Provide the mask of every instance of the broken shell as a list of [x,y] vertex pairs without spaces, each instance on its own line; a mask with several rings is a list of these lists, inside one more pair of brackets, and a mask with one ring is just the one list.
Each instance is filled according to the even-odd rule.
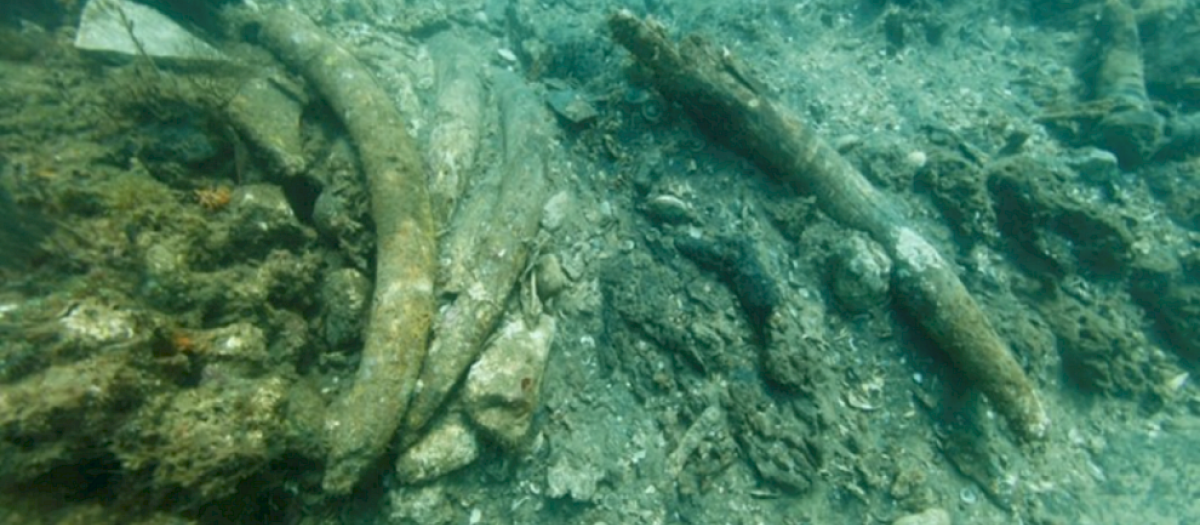
[[959,494],[959,498],[961,502],[967,505],[974,505],[978,501],[978,497],[973,489],[969,487],[965,487],[960,490]]
[[916,169],[924,168],[928,161],[928,155],[923,151],[919,150],[915,150],[908,153],[905,158],[905,163],[910,167]]
[[1177,391],[1183,387],[1187,382],[1190,376],[1189,372],[1182,372],[1170,378],[1167,382],[1168,391]]
[[671,195],[664,194],[652,197],[646,201],[644,208],[647,215],[656,222],[666,224],[681,224],[697,222],[692,206],[678,197]]
[[854,408],[865,411],[871,411],[878,410],[879,407],[871,404],[864,399],[861,394],[851,391],[846,396],[846,404]]
[[546,101],[555,113],[574,124],[579,124],[593,119],[599,116],[599,111],[581,94],[571,89],[551,90],[546,96]]

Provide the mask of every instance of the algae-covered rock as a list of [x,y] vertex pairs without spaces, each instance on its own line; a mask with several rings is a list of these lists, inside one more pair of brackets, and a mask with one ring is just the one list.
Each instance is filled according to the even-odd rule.
[[1044,308],[1044,315],[1057,338],[1057,345],[1062,355],[1063,367],[1068,379],[1081,389],[1110,396],[1154,401],[1167,395],[1163,389],[1168,377],[1180,372],[1145,336],[1140,315],[1129,312],[1114,301],[1107,301],[1096,306],[1084,304],[1065,296]]
[[230,495],[237,487],[237,483],[255,473],[282,452],[286,382],[278,377],[262,381],[240,381],[186,390],[174,396],[164,396],[140,410],[136,422],[126,425],[118,435],[115,447],[118,458],[127,470],[148,472],[155,491],[189,490],[202,501]]
[[278,186],[265,184],[252,184],[239,187],[232,193],[230,205],[233,215],[231,222],[230,234],[232,239],[243,254],[255,254],[271,248],[297,246],[309,237],[309,231],[300,224],[282,189]]
[[106,439],[129,417],[131,408],[136,407],[146,393],[146,387],[140,375],[129,366],[126,352],[113,351],[63,366],[52,366],[17,383],[0,387],[0,487],[31,480],[54,469],[90,460],[105,444]]
[[989,170],[988,187],[994,203],[1000,231],[1007,238],[1019,264],[1030,270],[1055,279],[1069,275],[1108,278],[1120,275],[1128,270],[1134,238],[1124,219],[1110,207],[1084,199],[1060,166],[1028,157],[1013,157],[995,163]]
[[344,268],[327,273],[321,286],[320,299],[323,311],[323,321],[322,326],[325,341],[334,349],[348,348],[361,338],[366,310],[370,296],[371,284],[369,279],[356,269]]
[[60,327],[60,335],[67,343],[91,349],[95,349],[102,346],[128,341],[134,337],[137,326],[132,313],[90,297],[74,305],[58,320]]
[[190,337],[196,354],[195,361],[203,364],[202,382],[216,383],[218,385],[232,378],[246,378],[259,376],[265,371],[269,357],[266,337],[262,329],[249,323],[239,322],[230,325],[196,333]]
[[701,267],[716,273],[723,279],[738,298],[743,308],[756,330],[765,331],[768,320],[782,301],[779,284],[760,253],[759,247],[752,240],[730,235],[707,238],[685,235],[675,239],[675,245],[682,254],[696,262]]
[[47,219],[20,207],[14,201],[7,188],[0,186],[0,267],[19,268],[29,263],[38,250],[38,244],[50,230],[50,224]]
[[271,79],[264,77],[247,80],[241,85],[226,107],[226,113],[234,125],[254,146],[266,156],[271,168],[286,176],[295,176],[303,172],[307,164],[303,151],[300,122],[303,109],[301,100],[294,98],[291,91],[286,91]]

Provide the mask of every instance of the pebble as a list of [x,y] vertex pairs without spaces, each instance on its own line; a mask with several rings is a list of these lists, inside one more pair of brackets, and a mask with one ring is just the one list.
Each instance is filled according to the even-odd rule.
[[542,226],[548,231],[552,232],[559,229],[565,221],[567,216],[573,211],[574,203],[570,194],[566,191],[560,191],[548,199],[543,209],[542,222]]
[[940,508],[930,508],[919,513],[907,515],[899,518],[893,522],[893,525],[951,525],[951,520],[948,512]]
[[398,478],[406,483],[418,483],[437,478],[470,464],[478,458],[480,451],[480,445],[476,436],[460,413],[455,412],[436,422],[424,437],[397,458],[396,469]]
[[576,91],[571,89],[549,91],[546,100],[552,110],[560,116],[573,123],[577,124],[594,119],[600,114],[595,107]]
[[912,168],[919,169],[925,166],[928,161],[928,156],[924,151],[918,150],[914,150],[907,154],[904,161]]
[[1097,148],[1089,147],[1073,151],[1065,160],[1066,164],[1077,173],[1081,180],[1095,184],[1111,184],[1118,181],[1121,175],[1117,157],[1113,153]]
[[835,249],[836,264],[832,277],[832,289],[841,307],[849,313],[855,314],[867,311],[884,303],[889,296],[892,261],[881,245],[861,235],[854,235],[844,239]]
[[697,223],[698,221],[693,212],[691,205],[676,196],[663,194],[652,197],[646,201],[644,208],[647,215],[653,220],[661,224],[670,224],[674,225],[692,223]]
[[536,271],[537,281],[538,287],[537,291],[540,298],[544,301],[554,297],[562,291],[570,284],[570,280],[565,273],[558,257],[552,254],[547,254],[539,258],[537,262]]

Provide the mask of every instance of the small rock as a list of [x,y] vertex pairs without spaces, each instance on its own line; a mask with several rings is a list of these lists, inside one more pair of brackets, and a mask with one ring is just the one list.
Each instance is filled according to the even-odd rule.
[[447,489],[444,484],[433,483],[421,485],[397,487],[387,492],[390,503],[390,514],[387,521],[381,522],[391,524],[402,524],[447,525],[461,523],[460,508],[456,501],[451,499],[446,493]]
[[537,284],[537,291],[540,299],[544,301],[549,300],[560,293],[569,286],[570,282],[557,256],[552,254],[547,254],[538,259],[536,268]]
[[261,329],[247,322],[240,322],[195,333],[194,337],[197,347],[198,361],[204,366],[200,384],[218,387],[238,378],[251,378],[259,376],[266,370],[270,355],[267,346],[267,337]]
[[916,514],[912,514],[901,517],[894,521],[892,525],[951,525],[951,520],[948,512],[940,508],[931,508]]
[[303,238],[304,229],[297,219],[288,200],[280,187],[268,184],[253,184],[238,187],[232,196],[231,205],[235,216],[231,230],[232,237],[239,243],[259,251],[271,247],[291,247]]
[[542,315],[535,327],[529,328],[521,317],[510,321],[500,329],[495,339],[484,351],[480,358],[471,368],[465,384],[464,402],[471,419],[482,429],[503,445],[510,448],[517,448],[528,433],[534,412],[538,405],[543,374],[555,330],[555,321],[552,316]]
[[562,89],[549,92],[546,99],[548,104],[555,113],[574,124],[579,124],[596,118],[599,113],[592,104],[587,101],[577,92],[571,89]]
[[889,294],[892,261],[881,245],[865,237],[857,234],[846,238],[835,248],[836,265],[832,278],[832,287],[835,296],[845,311],[853,314],[865,312],[885,302]]
[[552,232],[558,230],[562,225],[567,217],[572,211],[574,204],[572,197],[567,191],[561,191],[549,198],[543,208],[542,225],[546,230]]
[[473,462],[479,455],[479,441],[460,412],[453,412],[435,422],[423,437],[398,457],[396,463],[396,472],[399,479],[406,483],[413,484],[441,477]]
[[353,223],[346,215],[346,204],[340,195],[326,186],[319,194],[313,204],[312,220],[316,229],[321,235],[330,239],[336,239],[348,230]]
[[206,355],[227,360],[237,360],[255,362],[265,362],[268,357],[266,336],[261,329],[247,322],[239,322],[203,332],[203,337],[207,342]]
[[1111,184],[1118,181],[1120,177],[1120,170],[1117,157],[1113,153],[1097,148],[1088,147],[1075,151],[1066,159],[1067,165],[1078,174],[1081,180],[1095,184]]
[[188,290],[193,288],[190,271],[187,262],[190,245],[182,237],[176,236],[156,242],[148,247],[143,256],[143,266],[145,274],[145,289],[148,295],[161,302],[172,303]]
[[576,465],[572,461],[561,459],[550,466],[547,471],[547,494],[554,499],[569,496],[576,501],[589,501],[594,499],[598,484],[603,477],[603,472],[594,468]]

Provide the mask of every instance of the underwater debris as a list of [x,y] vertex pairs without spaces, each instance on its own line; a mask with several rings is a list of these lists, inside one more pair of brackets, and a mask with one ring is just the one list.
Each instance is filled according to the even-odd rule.
[[483,129],[483,121],[485,90],[480,76],[482,59],[475,54],[470,43],[446,31],[433,36],[428,44],[436,62],[437,90],[431,111],[434,121],[425,151],[429,167],[429,191],[435,220],[439,227],[444,227],[470,183],[469,178],[474,169]]
[[434,287],[436,240],[424,163],[398,111],[364,66],[304,15],[282,8],[261,13],[262,43],[312,81],[340,116],[353,139],[370,186],[371,208],[377,236],[377,263],[374,292],[362,357],[355,383],[331,408],[326,424],[329,455],[324,487],[332,493],[349,493],[372,463],[385,452],[406,411],[424,359],[435,306]]
[[1111,108],[1098,124],[1097,139],[1103,147],[1115,154],[1124,168],[1134,167],[1151,158],[1158,150],[1163,137],[1164,118],[1155,111],[1146,91],[1141,45],[1135,13],[1123,0],[1107,0],[1097,26],[1097,35],[1103,43],[1102,58],[1095,82],[1096,99],[1111,104]]
[[537,233],[549,190],[549,174],[546,169],[546,146],[552,134],[549,118],[535,94],[517,74],[497,70],[492,81],[499,102],[504,143],[504,163],[487,176],[461,204],[443,245],[440,292],[455,294],[453,301],[438,316],[429,352],[420,375],[420,387],[416,390],[403,426],[403,441],[411,440],[434,415],[480,353],[487,338],[498,323],[517,280],[527,268],[532,251],[532,240]]
[[841,224],[867,233],[884,247],[894,262],[896,296],[955,363],[986,394],[1020,437],[1029,441],[1045,438],[1050,421],[1033,384],[956,274],[952,265],[900,215],[889,199],[865,179],[863,175],[795,115],[770,101],[746,76],[726,48],[717,48],[695,35],[676,45],[669,40],[665,27],[654,21],[643,21],[627,10],[620,10],[608,19],[613,38],[632,53],[637,61],[651,71],[656,86],[668,98],[677,102],[714,138],[758,165],[764,172],[816,197],[820,208]]

